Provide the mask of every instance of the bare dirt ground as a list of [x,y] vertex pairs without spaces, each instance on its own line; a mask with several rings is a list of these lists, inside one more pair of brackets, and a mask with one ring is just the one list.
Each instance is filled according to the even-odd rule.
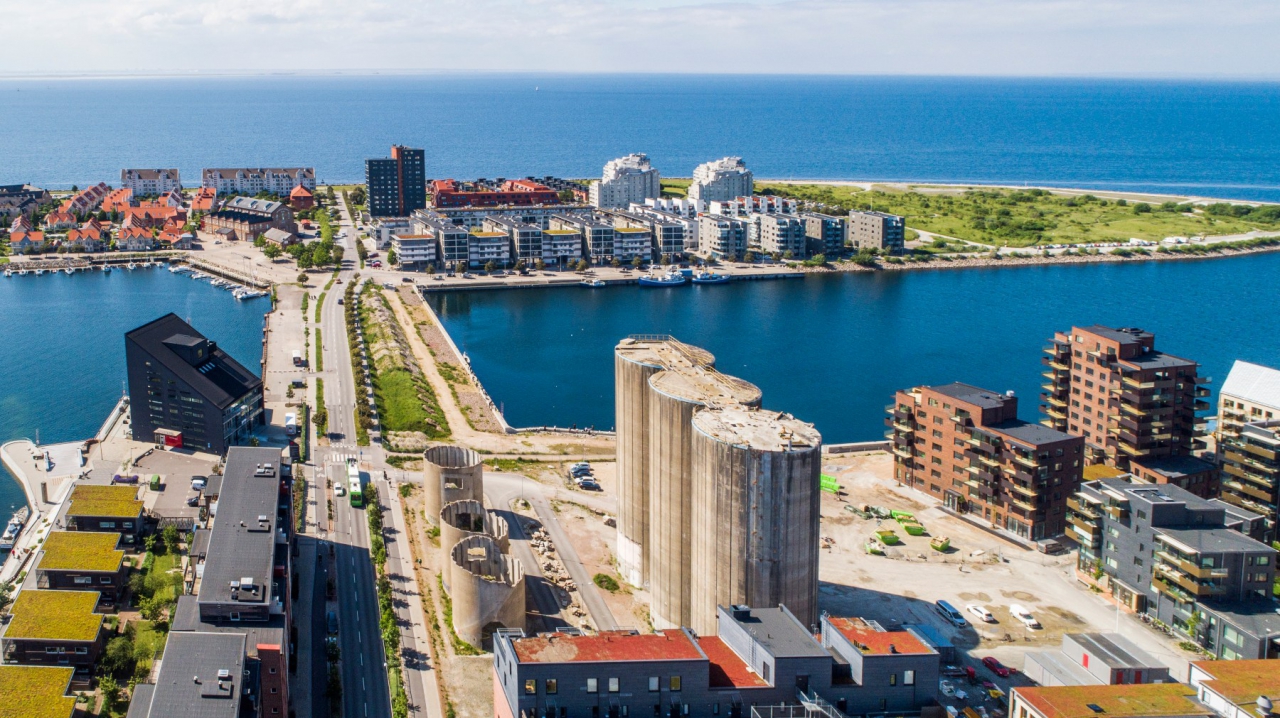
[[[1119,631],[1185,677],[1188,654],[1129,615],[1118,616],[1114,607],[1082,586],[1074,577],[1074,554],[1053,557],[1027,550],[942,511],[933,497],[899,486],[892,478],[891,455],[880,453],[826,456],[823,471],[841,482],[844,496],[822,496],[822,534],[833,542],[821,554],[819,607],[835,615],[863,616],[890,625],[905,623],[926,623],[949,638],[959,649],[972,652],[970,659],[992,654],[1011,667],[1021,668],[1026,651],[1057,648],[1064,633]],[[893,520],[883,519],[881,528],[895,528],[903,543],[886,549],[884,556],[867,554],[864,546],[877,529],[877,520],[860,518],[846,508],[866,504],[912,512],[927,530],[924,536],[910,537]],[[968,604],[983,605],[995,615],[996,623],[986,624],[965,613],[971,625],[959,631],[937,615],[933,602],[944,598],[963,612]],[[1042,630],[1028,630],[1010,616],[1009,606],[1016,603],[1028,608],[1043,626]],[[953,548],[943,555],[928,546],[931,536],[949,537]]]
[[602,587],[601,595],[619,626],[648,631],[650,626],[648,618],[648,596],[643,592],[632,589],[623,582],[616,569],[616,528],[605,524],[605,513],[573,500],[557,498],[551,503],[557,511],[560,524],[568,535],[580,559],[590,575],[605,574],[617,583],[617,591],[610,591]]

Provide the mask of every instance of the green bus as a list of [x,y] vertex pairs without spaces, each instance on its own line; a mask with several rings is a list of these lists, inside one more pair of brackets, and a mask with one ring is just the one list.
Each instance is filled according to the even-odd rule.
[[347,460],[348,489],[351,505],[358,508],[363,506],[363,495],[359,469],[357,459],[352,458]]

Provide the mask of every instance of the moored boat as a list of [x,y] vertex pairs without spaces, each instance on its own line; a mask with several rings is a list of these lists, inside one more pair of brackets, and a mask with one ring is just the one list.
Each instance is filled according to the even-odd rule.
[[654,287],[665,287],[680,286],[685,284],[687,280],[683,275],[678,272],[668,272],[661,275],[649,275],[641,276],[638,280],[639,286]]
[[718,274],[706,271],[699,271],[692,276],[692,282],[695,284],[721,284],[729,282],[730,278],[728,275]]
[[6,528],[0,538],[0,550],[8,551],[13,549],[25,523],[29,515],[29,508],[23,505],[13,516],[8,523]]
[[582,286],[593,288],[603,287],[608,284],[603,279],[596,278],[592,279],[584,279],[578,283]]

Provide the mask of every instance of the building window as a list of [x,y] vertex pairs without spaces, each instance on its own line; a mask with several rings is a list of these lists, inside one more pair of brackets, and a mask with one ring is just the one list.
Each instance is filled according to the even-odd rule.
[[915,685],[915,676],[913,670],[905,670],[903,674],[903,684],[907,686],[911,686]]
[[546,679],[544,688],[546,694],[556,694],[558,688],[557,683],[557,679]]
[[616,693],[620,691],[619,683],[619,679],[615,677],[608,678],[608,692],[612,693]]
[[113,521],[103,521],[99,523],[99,528],[109,528],[113,529],[116,527],[116,523]]
[[669,678],[669,691],[681,691],[681,677],[678,675],[674,675]]
[[[524,691],[526,695],[536,695],[536,679],[526,679],[524,682]],[[588,679],[590,687],[590,681],[595,679]]]
[[79,585],[84,585],[92,583],[92,578],[87,576],[83,577],[73,577],[73,583]]
[[660,690],[659,685],[659,678],[655,676],[653,677],[649,677],[648,686],[649,686],[648,690],[651,692],[656,692]]
[[110,584],[113,580],[109,577],[100,577],[100,583],[103,584]]
[[586,687],[587,693],[592,694],[598,693],[598,680],[595,678],[587,678],[586,681]]
[[892,672],[889,676],[889,686],[897,686],[897,674]]

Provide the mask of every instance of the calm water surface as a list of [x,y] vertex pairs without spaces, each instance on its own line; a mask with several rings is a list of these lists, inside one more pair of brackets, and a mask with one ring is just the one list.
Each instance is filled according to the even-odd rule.
[[957,270],[830,274],[802,279],[663,289],[620,287],[601,289],[569,288],[432,295],[432,302],[454,339],[469,356],[478,375],[513,426],[548,425],[613,428],[613,347],[620,338],[634,333],[668,333],[713,352],[719,369],[759,385],[767,408],[784,410],[816,425],[828,443],[880,439],[884,408],[895,390],[913,385],[962,381],[1019,395],[1022,419],[1037,421],[1042,349],[1053,332],[1079,325],[1139,326],[1156,333],[1157,349],[1198,360],[1218,387],[1236,358],[1280,367],[1280,253],[1226,259]]
[[[220,344],[246,366],[256,371],[260,365],[263,316],[270,306],[267,298],[236,302],[228,291],[161,269],[0,278],[0,424],[0,443],[20,438],[35,438],[37,430],[42,444],[89,438],[96,432],[122,393],[125,379],[124,332],[172,311]],[[26,502],[19,484],[0,467],[0,520],[6,521],[14,509]]]

